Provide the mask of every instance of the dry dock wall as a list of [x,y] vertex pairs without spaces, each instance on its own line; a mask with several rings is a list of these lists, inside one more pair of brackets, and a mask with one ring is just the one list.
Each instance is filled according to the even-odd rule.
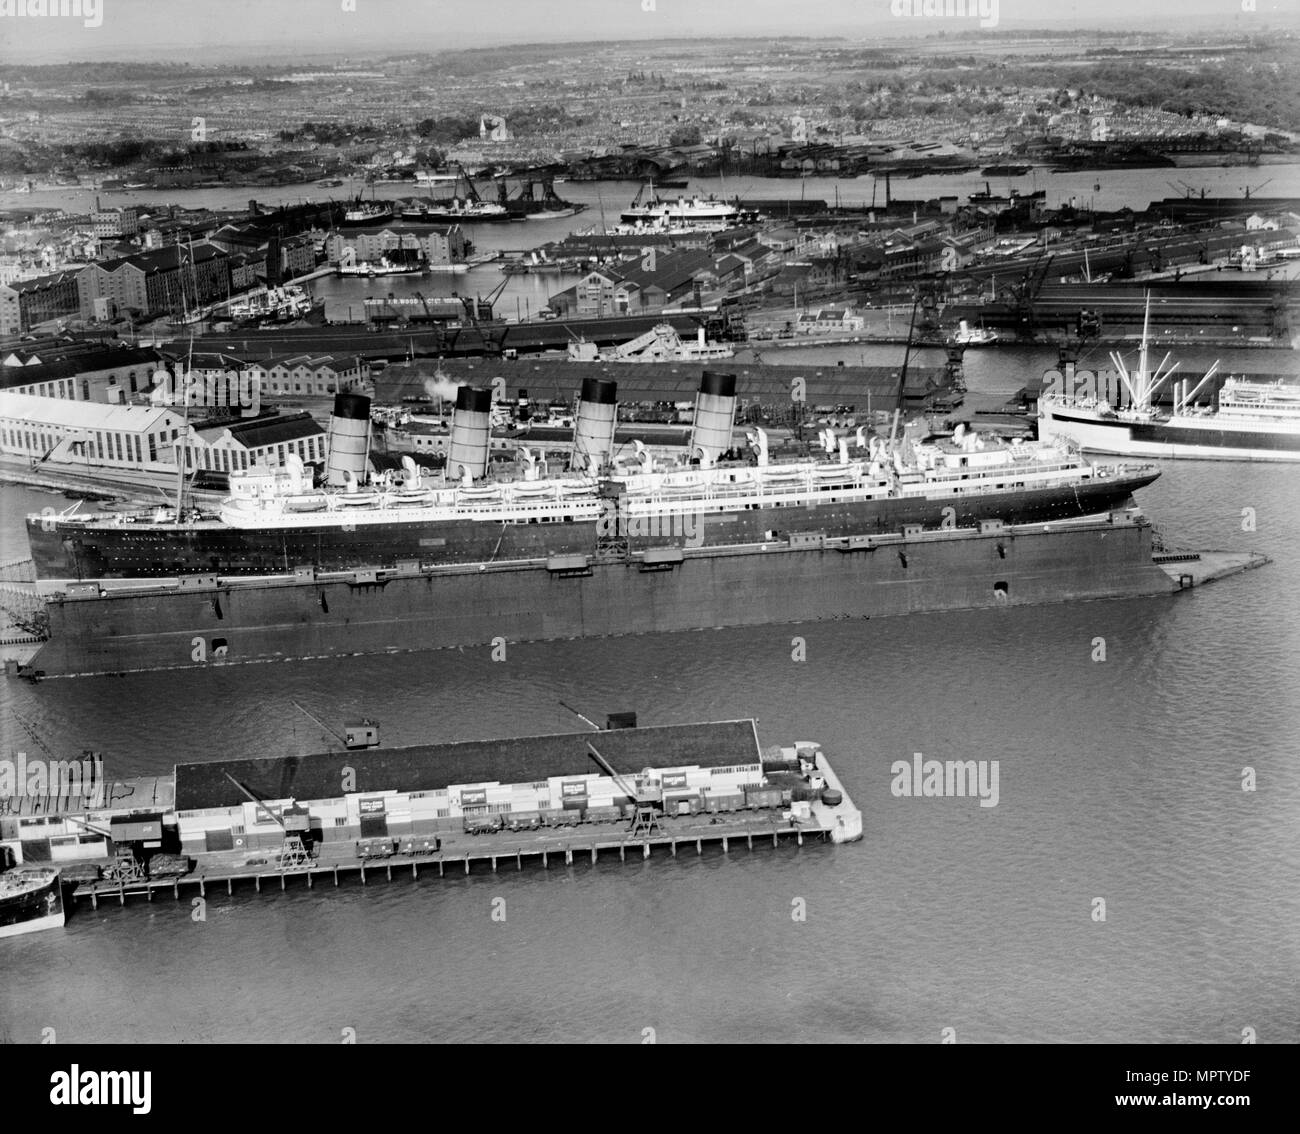
[[651,571],[636,559],[554,571],[538,563],[392,577],[382,582],[324,582],[217,585],[207,590],[112,593],[91,599],[59,598],[50,602],[51,638],[31,664],[48,675],[115,672],[489,644],[497,638],[512,642],[837,619],[1167,593],[1177,585],[1152,562],[1150,526],[1117,513],[1109,521],[1077,527],[1032,527],[859,543],[854,551],[836,546],[775,547],[691,556]]

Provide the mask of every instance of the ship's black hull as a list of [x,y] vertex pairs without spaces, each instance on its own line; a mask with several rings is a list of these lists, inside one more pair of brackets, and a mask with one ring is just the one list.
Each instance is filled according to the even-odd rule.
[[[181,574],[214,573],[225,576],[288,574],[301,565],[325,571],[391,567],[417,562],[429,565],[496,563],[592,552],[598,544],[595,520],[554,524],[514,523],[497,524],[471,520],[359,524],[350,532],[337,526],[290,529],[210,527],[137,523],[91,527],[64,520],[53,522],[28,520],[28,532],[37,579],[169,579]],[[900,498],[810,507],[762,507],[747,511],[702,515],[694,532],[681,526],[648,534],[625,531],[630,551],[665,546],[734,546],[788,539],[791,533],[814,532],[830,538],[897,532],[912,524],[928,530],[978,527],[982,521],[997,519],[1009,524],[1045,523],[1122,509],[1135,491],[1159,475],[1152,470],[1139,475],[1096,479],[1068,487],[1028,488],[935,498]]]
[[50,882],[29,892],[0,899],[0,938],[8,937],[62,925],[65,918],[60,881],[57,874]]

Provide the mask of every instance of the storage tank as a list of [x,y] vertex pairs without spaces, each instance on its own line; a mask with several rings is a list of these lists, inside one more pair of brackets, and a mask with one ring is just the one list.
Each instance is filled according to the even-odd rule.
[[336,394],[328,431],[328,450],[326,468],[326,481],[329,486],[343,487],[350,472],[358,484],[367,481],[368,452],[370,433],[370,400],[367,396],[353,393]]
[[574,445],[571,467],[575,469],[597,470],[609,464],[612,456],[617,415],[616,382],[606,379],[588,378],[583,380],[574,430]]
[[466,471],[475,479],[481,479],[486,475],[489,457],[490,423],[492,396],[490,390],[462,385],[457,391],[446,474],[449,479],[460,480]]
[[706,467],[715,464],[721,454],[732,448],[732,433],[736,402],[735,389],[735,374],[704,370],[702,376],[700,387],[697,397],[689,450],[692,458],[699,457],[702,465]]

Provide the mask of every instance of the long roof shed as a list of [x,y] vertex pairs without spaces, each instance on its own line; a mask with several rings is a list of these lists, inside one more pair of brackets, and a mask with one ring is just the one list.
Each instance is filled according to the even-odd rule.
[[762,764],[755,722],[751,720],[627,728],[551,735],[275,757],[178,764],[175,769],[175,807],[178,811],[238,807],[248,800],[235,781],[261,800],[331,800],[353,794],[435,791],[455,785],[531,783],[556,776],[607,774],[591,757],[586,746],[591,742],[619,775],[631,777],[646,768],[710,767],[715,769]]

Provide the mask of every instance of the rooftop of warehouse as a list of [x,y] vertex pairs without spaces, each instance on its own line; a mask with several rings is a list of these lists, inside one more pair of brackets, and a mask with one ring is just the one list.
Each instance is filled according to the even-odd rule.
[[[577,393],[583,378],[615,379],[620,402],[659,401],[693,401],[699,386],[702,369],[735,375],[737,397],[790,397],[792,377],[804,377],[808,400],[865,401],[869,391],[873,399],[888,398],[889,402],[876,408],[890,408],[896,398],[900,375],[899,367],[790,365],[711,361],[705,367],[698,363],[610,363],[544,359],[502,363],[494,360],[441,359],[436,365],[442,376],[454,382],[489,387],[494,377],[505,377],[512,390],[521,385],[537,398],[556,399]],[[388,404],[423,392],[425,380],[436,376],[433,363],[410,366],[392,365],[375,378],[376,400]],[[913,364],[908,367],[905,397],[917,398],[949,383],[943,366]]]
[[620,775],[631,776],[646,768],[723,767],[760,763],[761,757],[754,720],[737,721],[650,727],[324,753],[256,759],[239,759],[177,765],[175,771],[175,807],[180,811],[239,806],[249,798],[227,777],[227,773],[260,799],[306,801],[341,798],[346,769],[353,769],[354,794],[443,790],[452,785],[532,783],[553,776],[607,774],[589,754],[586,745],[590,742]]

